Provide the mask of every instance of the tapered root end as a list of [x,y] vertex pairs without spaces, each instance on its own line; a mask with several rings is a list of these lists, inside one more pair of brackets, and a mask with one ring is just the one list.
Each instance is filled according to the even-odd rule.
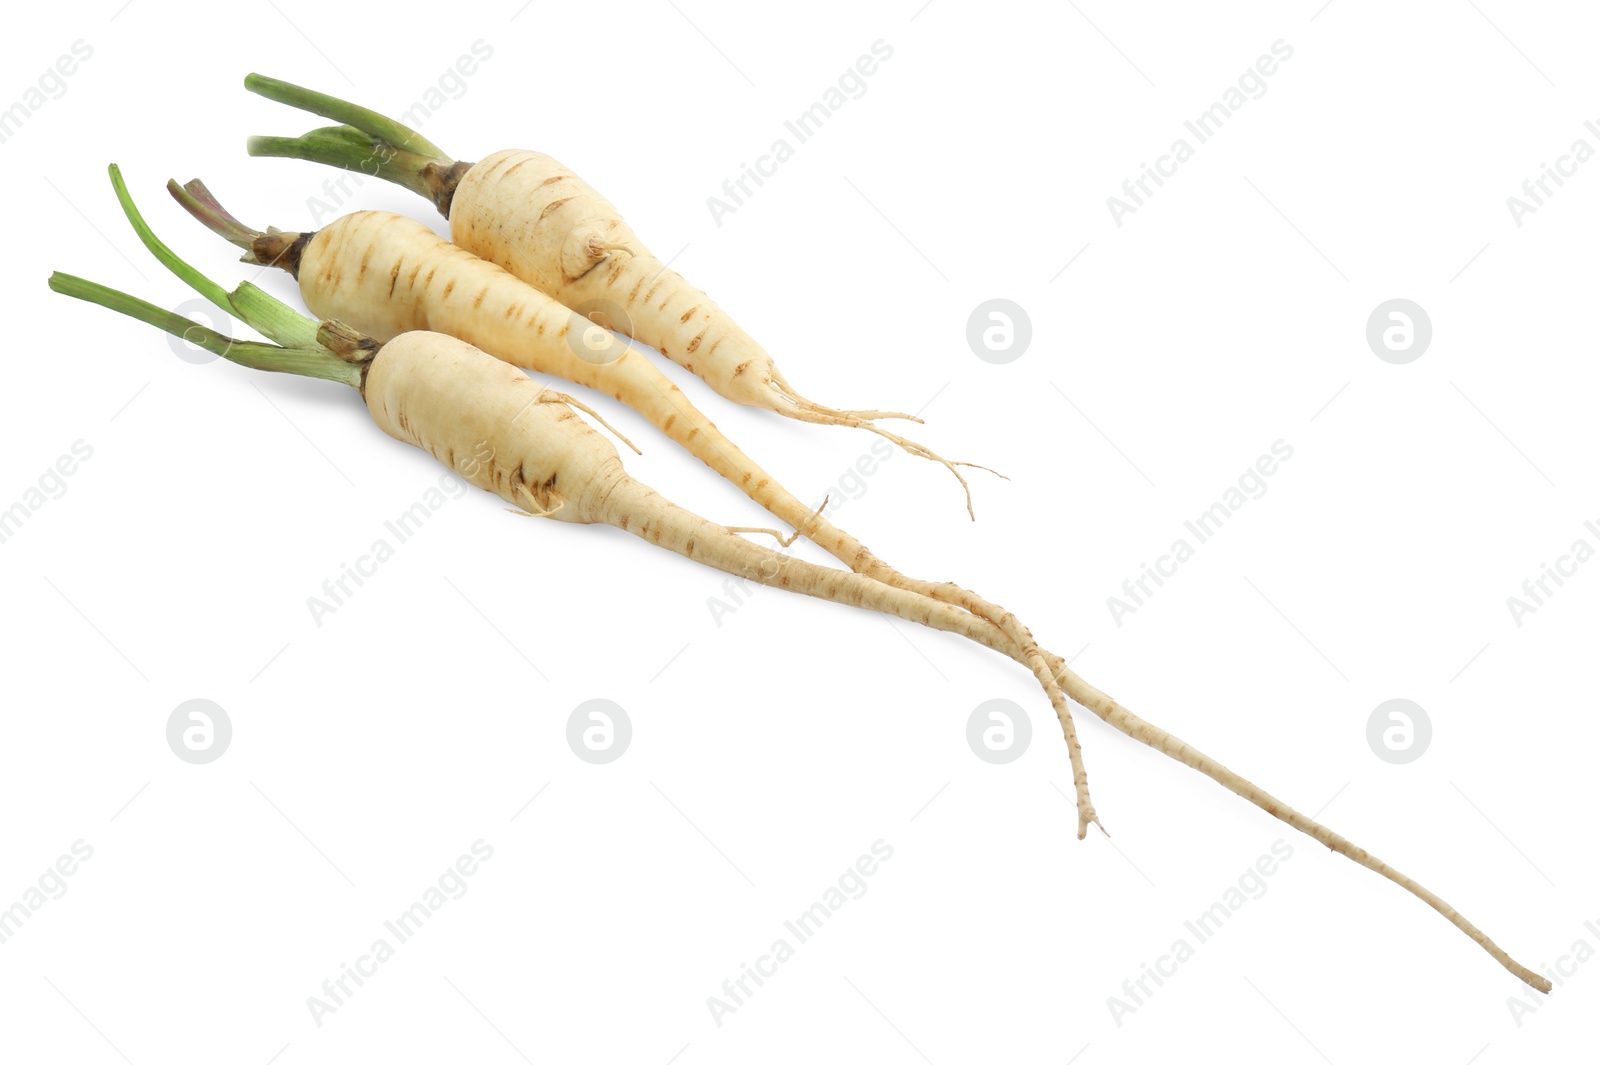
[[1508,968],[1515,975],[1530,986],[1544,994],[1550,994],[1553,989],[1553,984],[1549,979],[1526,968],[1514,962]]
[[900,412],[875,410],[841,410],[818,403],[800,394],[769,359],[767,371],[771,385],[785,402],[820,415],[869,421],[887,419],[907,420],[922,425],[924,420],[917,415]]
[[777,390],[784,401],[800,408],[821,416],[845,419],[869,421],[890,419],[910,421],[922,425],[925,421],[916,415],[901,412],[872,410],[850,410],[834,408],[809,399],[797,393],[781,381],[776,380]]
[[849,418],[837,418],[832,423],[865,429],[888,440],[909,454],[943,465],[957,480],[963,490],[967,512],[970,520],[976,520],[970,486],[957,467],[962,466],[973,466],[973,464],[949,460],[916,442],[882,429],[868,421]]
[[964,493],[967,511],[971,520],[976,520],[969,484],[959,471],[958,467],[981,469],[1006,479],[1004,475],[987,467],[968,462],[949,460],[921,444],[875,425],[871,419],[859,415],[864,413],[907,418],[918,421],[914,416],[884,415],[879,412],[851,412],[825,406],[797,395],[783,387],[781,382],[777,382],[782,402],[774,408],[787,416],[810,423],[836,425],[862,429],[884,438],[911,455],[938,463],[948,469],[962,487]]
[[966,462],[949,460],[917,442],[883,429],[866,420],[839,416],[818,416],[819,421],[864,429],[891,442],[907,453],[942,465],[955,477],[963,490],[966,508],[970,520],[976,521],[970,485],[957,467],[965,467],[989,470],[985,467]]
[[865,420],[885,420],[889,419],[904,420],[919,424],[924,424],[924,420],[916,415],[901,412],[870,410],[836,410],[803,400],[819,412],[833,413],[837,415]]

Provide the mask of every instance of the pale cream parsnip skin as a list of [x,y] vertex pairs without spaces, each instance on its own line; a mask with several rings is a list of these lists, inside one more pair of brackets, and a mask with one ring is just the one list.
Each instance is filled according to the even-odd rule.
[[631,336],[657,349],[706,381],[719,394],[741,404],[768,408],[799,399],[785,385],[770,356],[711,299],[650,253],[612,205],[573,172],[549,156],[528,150],[497,151],[471,167],[458,183],[451,206],[450,223],[453,242],[498,265],[571,308],[595,299],[618,304],[631,320]]
[[385,344],[370,365],[362,392],[373,420],[389,435],[423,449],[471,483],[493,493],[519,509],[564,521],[584,523],[600,520],[598,496],[626,475],[615,448],[592,430],[560,398],[508,364],[492,358],[468,344],[442,333],[406,332]]

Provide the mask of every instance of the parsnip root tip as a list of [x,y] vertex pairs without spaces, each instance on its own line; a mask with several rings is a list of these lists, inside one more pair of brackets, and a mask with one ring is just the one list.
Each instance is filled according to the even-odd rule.
[[1077,838],[1082,841],[1087,835],[1088,826],[1092,823],[1105,837],[1109,838],[1109,834],[1101,822],[1096,811],[1091,805],[1087,810],[1080,809],[1079,813]]
[[883,429],[870,422],[857,419],[845,420],[831,420],[831,424],[841,424],[864,429],[889,441],[913,456],[922,458],[938,463],[948,469],[962,487],[969,519],[976,520],[970,485],[956,467],[972,463],[960,463],[949,460],[918,443]]
[[1003,480],[1011,481],[1010,477],[992,468],[975,463],[959,460],[954,462],[955,465],[982,470],[991,474]]

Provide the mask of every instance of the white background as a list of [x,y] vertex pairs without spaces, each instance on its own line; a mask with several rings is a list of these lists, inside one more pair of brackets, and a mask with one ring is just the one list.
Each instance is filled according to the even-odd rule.
[[[247,223],[304,229],[330,170],[244,155],[244,137],[323,124],[242,91],[253,69],[403,112],[481,38],[494,53],[423,130],[462,159],[520,146],[555,154],[617,203],[643,239],[759,336],[799,388],[838,406],[926,407],[920,440],[1011,476],[974,475],[975,524],[945,471],[902,455],[888,461],[835,518],[908,573],[962,582],[1007,605],[1099,687],[1430,885],[1528,965],[1553,964],[1600,916],[1593,832],[1595,562],[1516,626],[1505,602],[1597,520],[1593,234],[1600,230],[1600,161],[1582,168],[1519,228],[1505,202],[1600,117],[1592,11],[1490,2],[1166,5],[728,3],[265,5],[250,11],[113,2],[26,6],[4,41],[6,107],[80,38],[94,54],[5,144],[7,342],[0,508],[14,504],[80,438],[94,453],[0,550],[6,657],[0,906],[14,903],[79,838],[94,854],[0,951],[6,1060],[97,1062],[930,1061],[1514,1062],[1592,1057],[1600,964],[1588,963],[1517,1024],[1522,985],[1421,903],[1180,766],[1080,714],[1093,794],[1112,839],[1074,840],[1069,768],[1048,703],[1022,670],[954,638],[764,589],[716,626],[707,607],[722,577],[614,531],[517,520],[482,492],[452,501],[319,628],[306,604],[444,472],[379,432],[340,386],[182,361],[158,332],[46,292],[48,270],[68,270],[176,307],[192,295],[144,253],[120,217],[103,169],[118,160],[158,233],[230,286],[252,272],[164,197],[162,182],[199,176]],[[832,493],[871,439],[737,409],[668,367],[719,424],[803,498]],[[1144,608],[1115,625],[1105,603],[1280,438],[1294,457]],[[894,848],[868,886],[719,1028],[705,1004],[879,838]],[[320,1028],[305,1003],[480,838],[495,856]],[[1115,225],[1105,203],[1281,38],[1294,55],[1139,211]],[[747,203],[717,226],[706,203],[881,38],[894,55]],[[1281,838],[1294,849],[1267,886],[1120,1026],[1106,1004]],[[627,411],[592,400],[647,451],[628,468],[678,501],[727,524],[767,524],[766,516]],[[967,716],[991,697],[1027,707],[1034,743],[1013,765],[986,765],[966,745]],[[612,765],[582,763],[563,739],[568,714],[591,697],[625,706],[635,738]],[[194,767],[167,749],[167,716],[192,697],[224,706],[235,733],[220,761]],[[1368,314],[1396,296],[1424,306],[1435,336],[1418,362],[1391,366],[1366,346]],[[989,365],[966,346],[968,313],[995,296],[1027,308],[1034,338],[1017,362]],[[1373,707],[1401,696],[1427,709],[1433,745],[1409,766],[1380,761],[1364,735]],[[344,202],[443,222],[409,192],[371,182]]]

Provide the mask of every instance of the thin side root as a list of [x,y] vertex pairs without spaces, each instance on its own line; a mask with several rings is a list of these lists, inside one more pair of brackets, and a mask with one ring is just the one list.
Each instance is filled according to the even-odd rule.
[[637,454],[642,455],[642,451],[589,406],[564,393],[550,392],[546,390],[540,393],[536,400],[538,402],[557,402],[564,403],[582,410],[593,418]]
[[601,257],[612,252],[621,252],[632,256],[634,253],[631,245],[623,242],[609,242],[596,239],[590,242],[591,249],[602,253]]
[[797,405],[818,414],[865,420],[895,419],[908,421],[918,424],[924,424],[924,419],[916,415],[901,412],[874,410],[843,410],[829,407],[801,397],[792,397]]
[[518,516],[533,518],[547,518],[552,517],[565,507],[565,499],[558,499],[553,507],[544,507],[537,499],[526,485],[521,485],[521,494],[532,504],[524,509],[505,508],[508,513]]
[[862,420],[825,418],[819,419],[828,424],[838,424],[864,429],[889,441],[909,454],[943,465],[957,480],[963,490],[966,509],[970,520],[976,520],[970,486],[957,467],[963,466],[982,469],[992,473],[997,472],[968,462],[949,460],[921,444]]
[[806,409],[818,415],[868,420],[887,419],[908,420],[921,425],[924,420],[916,415],[899,412],[872,410],[842,410],[821,404],[804,396],[790,384],[776,366],[771,366],[772,382],[783,399],[794,406]]
[[815,525],[822,517],[831,500],[831,495],[825,494],[823,500],[797,532],[810,536]]
[[761,527],[724,526],[728,531],[735,533],[764,534],[772,537],[783,547],[789,547],[800,537],[801,533],[797,531],[786,536],[777,530]]
[[809,536],[812,528],[816,521],[820,519],[830,500],[831,496],[825,495],[823,501],[811,514],[809,518],[802,526],[786,537],[774,530],[758,527],[727,527],[729,531],[748,533],[763,533],[773,536],[781,546],[787,548],[803,535]]
[[[992,473],[1001,480],[1011,480],[1006,474],[972,462],[951,461],[927,446],[880,427],[854,411],[843,411],[779,392],[792,406],[781,412],[798,421],[819,425],[844,425],[853,429],[863,429],[870,433],[875,433],[906,453],[942,465],[962,486],[962,492],[966,497],[966,516],[975,522],[979,515],[973,509],[973,488],[955,467],[962,465],[971,469]],[[866,411],[879,417],[899,417],[872,411]],[[912,421],[923,421],[918,417],[906,416]]]

